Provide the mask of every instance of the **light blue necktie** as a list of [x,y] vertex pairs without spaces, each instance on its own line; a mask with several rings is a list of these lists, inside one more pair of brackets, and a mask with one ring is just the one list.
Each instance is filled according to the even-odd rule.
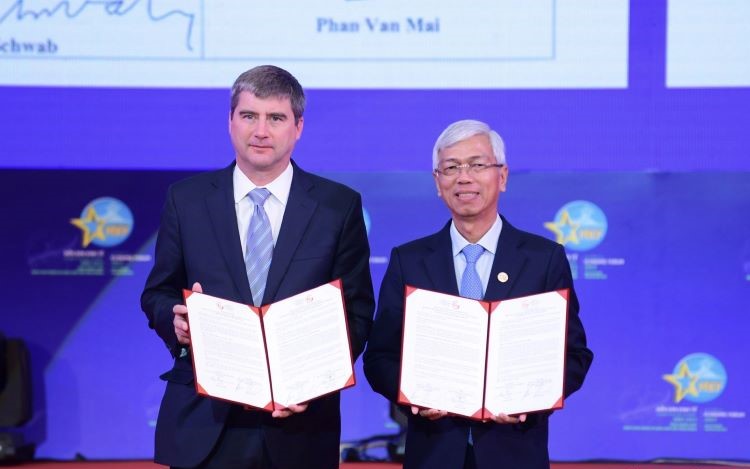
[[469,244],[461,250],[466,260],[467,264],[462,276],[460,290],[460,295],[467,298],[478,299],[483,299],[483,285],[476,269],[476,262],[485,250],[481,245],[475,244]]
[[248,193],[254,205],[254,210],[249,224],[246,248],[245,261],[247,275],[255,306],[260,306],[263,299],[269,268],[271,263],[273,248],[273,240],[270,222],[263,206],[270,193],[266,188],[257,188]]
[[[470,244],[461,249],[467,263],[461,279],[460,295],[467,298],[478,299],[483,299],[483,288],[481,280],[476,269],[476,262],[485,250],[483,246],[476,244]],[[473,437],[471,427],[469,427],[468,444],[473,446]]]

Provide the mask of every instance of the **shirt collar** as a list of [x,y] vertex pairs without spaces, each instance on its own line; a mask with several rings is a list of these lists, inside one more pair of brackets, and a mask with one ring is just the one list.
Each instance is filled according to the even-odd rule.
[[[499,237],[502,229],[502,220],[498,214],[497,218],[491,227],[476,244],[480,245],[494,256],[496,253]],[[455,222],[451,222],[450,231],[453,255],[455,257],[462,251],[464,247],[471,243],[462,236],[455,226]]]
[[[290,162],[286,168],[278,177],[268,184],[262,187],[267,188],[273,197],[279,201],[285,206],[289,197],[293,175],[293,167]],[[233,182],[234,200],[235,204],[244,198],[252,190],[258,187],[235,165],[233,173]]]

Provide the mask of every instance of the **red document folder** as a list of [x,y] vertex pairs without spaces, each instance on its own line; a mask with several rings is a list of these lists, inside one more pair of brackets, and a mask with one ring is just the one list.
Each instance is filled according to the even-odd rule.
[[494,302],[477,300],[406,286],[402,343],[402,356],[398,403],[448,411],[452,414],[484,421],[500,413],[511,415],[562,408],[563,402],[564,372],[569,289],[564,289]]
[[320,397],[354,385],[355,381],[345,308],[340,279],[331,282],[274,303],[259,307],[238,303],[196,292],[184,291],[191,336],[191,351],[194,368],[196,389],[199,394],[268,411],[282,409]]

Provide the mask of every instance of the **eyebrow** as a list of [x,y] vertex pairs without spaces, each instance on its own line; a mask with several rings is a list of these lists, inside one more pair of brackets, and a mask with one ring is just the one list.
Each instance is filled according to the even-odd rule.
[[[482,159],[486,157],[482,155],[472,155],[465,159],[464,161],[469,162],[473,162],[479,159]],[[461,160],[460,160],[456,158],[449,158],[442,160],[438,163],[444,163],[448,162],[455,163],[461,163]]]
[[[276,118],[287,119],[288,115],[282,112],[271,112],[267,114],[267,118]],[[241,116],[259,116],[260,113],[250,110],[238,110],[237,113]]]

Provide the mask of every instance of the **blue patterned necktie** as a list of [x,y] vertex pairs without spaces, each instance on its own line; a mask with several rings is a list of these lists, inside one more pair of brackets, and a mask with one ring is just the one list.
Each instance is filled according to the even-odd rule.
[[[463,297],[475,299],[483,299],[483,288],[481,280],[476,269],[476,262],[485,250],[483,246],[476,244],[470,244],[461,249],[467,263],[461,279],[460,294]],[[473,445],[472,429],[469,426],[468,441],[468,445]]]
[[485,250],[481,245],[475,244],[469,244],[461,250],[466,260],[467,264],[462,276],[460,290],[460,295],[467,298],[478,299],[483,299],[483,288],[481,280],[476,269],[476,262]]
[[248,230],[245,259],[246,271],[255,306],[261,306],[265,290],[269,267],[271,263],[273,248],[273,240],[270,222],[263,206],[270,193],[266,188],[257,188],[248,193],[254,205],[254,210],[250,222]]

